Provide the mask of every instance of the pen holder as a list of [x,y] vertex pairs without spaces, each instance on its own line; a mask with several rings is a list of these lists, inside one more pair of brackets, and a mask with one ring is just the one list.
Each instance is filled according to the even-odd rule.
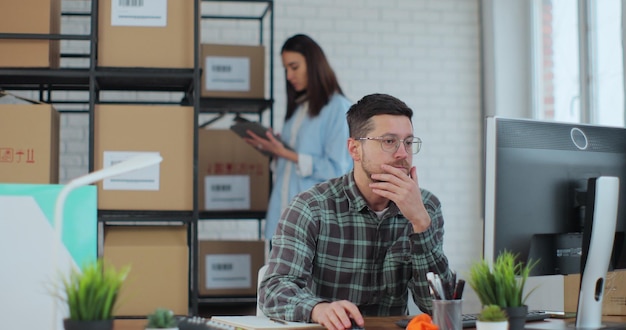
[[433,309],[433,323],[439,327],[439,330],[462,330],[462,299],[446,300],[440,300],[432,299]]

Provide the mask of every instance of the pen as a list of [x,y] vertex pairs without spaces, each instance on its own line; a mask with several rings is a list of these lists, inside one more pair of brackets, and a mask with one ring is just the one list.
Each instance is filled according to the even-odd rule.
[[449,299],[448,298],[440,277],[438,274],[434,274],[434,283],[441,298],[441,299],[445,300]]
[[270,318],[271,322],[272,321],[280,324],[287,325],[289,324],[284,320],[276,318]]
[[462,296],[464,288],[465,282],[463,279],[459,279],[456,283],[456,284],[453,295],[453,299],[462,299]]
[[431,294],[433,297],[433,299],[440,300],[441,298],[434,283],[429,279],[428,282]]

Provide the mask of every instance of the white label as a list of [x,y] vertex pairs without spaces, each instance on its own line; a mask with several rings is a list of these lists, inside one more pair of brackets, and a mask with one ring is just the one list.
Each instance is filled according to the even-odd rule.
[[112,0],[111,15],[111,26],[131,26],[154,27],[163,27],[167,26],[167,0]]
[[246,289],[252,287],[251,270],[251,258],[250,254],[207,254],[205,257],[205,287],[208,289]]
[[232,91],[245,92],[250,90],[250,59],[247,57],[234,57],[212,56],[207,56],[205,60],[205,87],[207,90],[224,91]]
[[211,175],[205,177],[205,209],[210,210],[217,210],[250,209],[250,176],[246,175]]
[[[103,180],[103,190],[143,190],[158,191],[160,183],[160,164],[156,164],[151,166],[140,169],[108,178]],[[154,154],[159,155],[159,152],[138,152],[116,151],[105,151],[103,154],[103,168],[106,168],[132,157],[141,154]]]

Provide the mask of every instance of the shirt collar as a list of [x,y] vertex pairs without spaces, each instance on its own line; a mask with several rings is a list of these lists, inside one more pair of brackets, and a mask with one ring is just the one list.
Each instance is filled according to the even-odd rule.
[[[352,169],[348,174],[344,176],[343,181],[344,185],[344,191],[348,199],[350,204],[350,208],[354,211],[360,213],[370,211],[366,201],[359,190],[354,177],[354,173]],[[398,215],[400,213],[399,209],[392,200],[390,203],[388,212],[385,214],[385,218]]]

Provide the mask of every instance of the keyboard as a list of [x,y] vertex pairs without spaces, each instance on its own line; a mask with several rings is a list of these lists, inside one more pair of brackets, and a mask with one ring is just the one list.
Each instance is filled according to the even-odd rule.
[[177,323],[178,329],[183,330],[237,330],[234,326],[227,325],[216,322],[206,318],[197,316],[191,317],[182,317],[178,319]]
[[[537,321],[541,321],[550,318],[551,314],[544,311],[534,310],[530,310],[532,311],[528,311],[526,319],[527,322]],[[470,314],[463,314],[462,317],[463,328],[475,328],[476,321],[477,319],[478,313],[474,313]],[[402,328],[406,328],[411,319],[407,318],[408,319],[403,319],[396,322],[396,325]]]

